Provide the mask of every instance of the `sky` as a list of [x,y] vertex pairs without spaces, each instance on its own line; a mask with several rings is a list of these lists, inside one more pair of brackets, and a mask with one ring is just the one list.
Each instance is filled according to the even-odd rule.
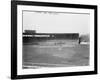
[[23,11],[23,33],[25,29],[26,30],[36,30],[37,33],[76,33],[83,34],[87,34],[89,33],[89,29],[90,25],[89,23],[90,15],[88,14],[84,14],[68,13],[63,13],[47,12],[43,12],[27,11]]

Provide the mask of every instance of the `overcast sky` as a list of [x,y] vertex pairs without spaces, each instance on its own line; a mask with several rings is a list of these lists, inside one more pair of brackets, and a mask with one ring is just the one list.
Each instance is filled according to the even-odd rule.
[[85,34],[89,33],[89,29],[90,25],[89,23],[90,15],[88,14],[80,14],[64,13],[56,13],[40,12],[33,12],[23,11],[23,31],[26,30],[36,30],[36,32],[43,33],[76,33]]

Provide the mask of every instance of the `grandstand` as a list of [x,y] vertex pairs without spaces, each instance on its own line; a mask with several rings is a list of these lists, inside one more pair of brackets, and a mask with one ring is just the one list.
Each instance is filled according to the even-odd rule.
[[64,44],[62,45],[67,44],[78,44],[79,38],[79,34],[77,33],[36,33],[36,31],[26,30],[25,31],[23,34],[23,43],[26,44],[40,44],[51,45],[55,45],[59,44],[57,45]]

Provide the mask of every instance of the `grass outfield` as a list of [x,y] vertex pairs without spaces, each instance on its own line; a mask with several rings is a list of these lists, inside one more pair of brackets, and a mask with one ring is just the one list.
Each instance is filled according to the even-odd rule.
[[82,45],[76,44],[78,45],[72,45],[68,46],[70,45],[62,46],[47,46],[31,45],[23,45],[23,67],[26,68],[33,68],[48,67],[60,67],[75,66],[88,66],[89,64],[89,45],[84,45],[80,44]]

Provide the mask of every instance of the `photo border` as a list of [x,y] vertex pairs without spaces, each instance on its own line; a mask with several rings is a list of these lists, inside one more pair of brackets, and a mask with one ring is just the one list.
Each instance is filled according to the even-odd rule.
[[[56,77],[65,76],[69,76],[84,75],[97,74],[97,6],[95,5],[90,5],[76,4],[72,4],[58,3],[42,2],[26,1],[11,1],[11,78],[14,79],[20,79],[31,78],[35,78],[50,77]],[[36,6],[55,7],[70,8],[74,8],[89,9],[93,9],[94,11],[94,71],[90,71],[74,72],[69,72],[57,73],[41,74],[36,74],[32,75],[34,74],[24,75],[17,75],[17,5],[29,5],[33,6],[31,5]]]

